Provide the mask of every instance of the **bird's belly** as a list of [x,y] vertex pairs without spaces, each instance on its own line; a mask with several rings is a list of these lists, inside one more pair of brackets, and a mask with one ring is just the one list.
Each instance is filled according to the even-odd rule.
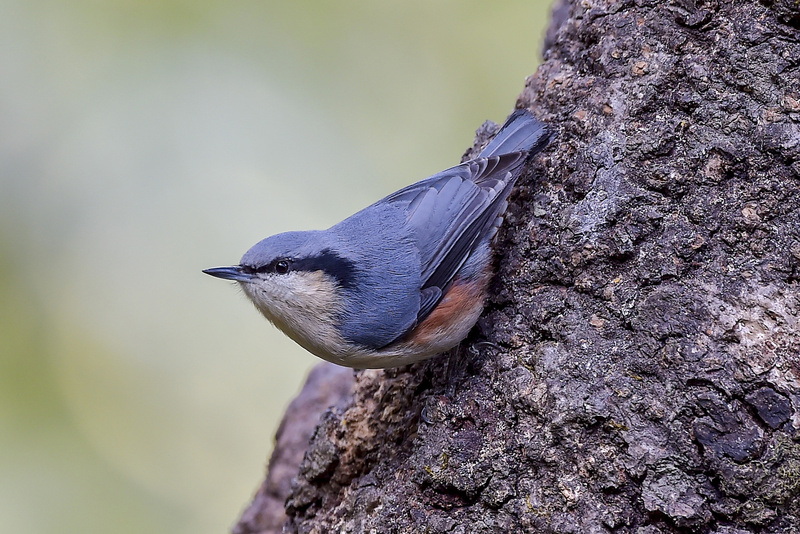
[[338,360],[326,358],[342,365],[357,368],[387,368],[400,366],[423,360],[444,352],[454,347],[466,337],[479,318],[482,311],[490,274],[486,273],[472,281],[460,280],[455,281],[437,307],[405,337],[386,347],[377,350],[359,351]]

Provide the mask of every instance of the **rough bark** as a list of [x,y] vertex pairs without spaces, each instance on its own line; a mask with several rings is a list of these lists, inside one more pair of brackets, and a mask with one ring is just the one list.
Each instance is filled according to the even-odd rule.
[[284,504],[291,491],[291,481],[297,473],[309,441],[320,418],[320,414],[332,407],[343,408],[351,398],[350,394],[354,382],[352,370],[324,362],[317,365],[310,373],[300,393],[290,404],[285,413],[276,435],[274,450],[269,462],[265,480],[233,529],[232,534],[264,533],[280,533],[287,517],[284,511]]
[[[326,411],[310,442],[286,503],[288,532],[467,532],[787,533],[800,531],[800,30],[798,2],[585,0],[569,5],[568,15],[550,37],[543,65],[530,77],[518,103],[556,127],[558,137],[517,186],[498,246],[498,275],[480,329],[454,354],[396,370],[359,372],[348,406]],[[479,130],[479,144],[492,128]]]

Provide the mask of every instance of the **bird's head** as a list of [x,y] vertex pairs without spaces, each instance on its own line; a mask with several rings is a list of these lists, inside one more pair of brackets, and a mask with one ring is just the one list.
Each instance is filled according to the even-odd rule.
[[239,265],[203,270],[207,274],[220,278],[239,282],[244,292],[264,316],[293,339],[312,352],[317,352],[314,346],[327,342],[318,338],[326,336],[333,339],[338,335],[337,327],[344,305],[343,291],[352,287],[356,275],[354,263],[337,252],[334,243],[328,241],[329,235],[323,231],[282,233],[262,240],[245,253]]

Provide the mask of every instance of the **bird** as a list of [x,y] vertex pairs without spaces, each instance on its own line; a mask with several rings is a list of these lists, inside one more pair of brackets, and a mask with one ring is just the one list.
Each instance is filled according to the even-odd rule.
[[493,242],[508,205],[507,199],[523,169],[524,162],[544,149],[551,139],[551,129],[525,109],[514,110],[500,130],[477,157],[398,190],[326,230],[284,232],[261,240],[246,252],[237,265],[203,270],[207,275],[237,282],[254,305],[271,323],[312,354],[336,364],[357,369],[399,367],[446,352],[464,340],[481,315],[493,272]]

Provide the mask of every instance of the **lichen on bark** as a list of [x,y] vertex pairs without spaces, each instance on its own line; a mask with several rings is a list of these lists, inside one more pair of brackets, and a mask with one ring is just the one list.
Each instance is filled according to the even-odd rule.
[[[558,137],[532,164],[513,195],[498,246],[498,275],[479,330],[453,354],[397,370],[359,372],[349,405],[326,412],[314,434],[287,501],[288,532],[475,532],[790,533],[800,529],[800,7],[795,1],[715,1],[583,0],[567,6],[564,19],[550,32],[543,65],[528,79],[518,103],[555,127]],[[479,144],[492,130],[479,131]]]

